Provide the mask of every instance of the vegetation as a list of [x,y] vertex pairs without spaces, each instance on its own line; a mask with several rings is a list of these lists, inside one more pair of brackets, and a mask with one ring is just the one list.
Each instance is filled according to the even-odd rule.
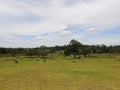
[[0,90],[120,90],[120,46],[115,46],[95,45],[84,45],[82,44],[78,41],[74,39],[67,45],[61,46],[47,47],[43,45],[39,47],[35,48],[0,48]]
[[[120,76],[119,78],[120,72],[120,55],[114,54],[108,55],[110,54],[92,54],[90,55],[86,58],[81,58],[79,61],[78,58],[74,64],[73,62],[74,60],[70,57],[72,56],[66,57],[62,57],[58,52],[58,56],[56,52],[54,59],[50,59],[49,55],[48,54],[49,59],[47,59],[47,62],[43,62],[43,59],[39,58],[30,58],[21,56],[20,55],[17,59],[20,62],[17,64],[15,64],[12,60],[16,59],[15,57],[1,57],[0,60],[0,90],[119,90],[120,88]],[[35,61],[38,59],[39,59],[39,61]],[[94,55],[94,59],[93,57]]]
[[83,55],[86,57],[88,54],[93,53],[110,53],[108,54],[115,53],[120,53],[120,48],[119,44],[118,46],[114,46],[98,45],[84,45],[82,44],[78,41],[74,39],[73,40],[72,39],[68,45],[61,46],[47,47],[43,45],[39,47],[35,48],[5,48],[1,47],[0,50],[0,54],[15,56],[18,55],[23,55],[32,56],[45,57],[49,54],[47,53],[54,53],[58,51],[64,51],[64,55],[67,56],[73,54],[75,59],[76,58],[78,58],[75,56],[80,55],[78,56]]
[[76,40],[72,39],[74,40],[71,40],[70,44],[69,44],[67,49],[65,51],[64,55],[69,55],[73,54],[74,55],[74,59],[78,58],[75,56],[80,54],[80,46],[81,48],[82,44]]

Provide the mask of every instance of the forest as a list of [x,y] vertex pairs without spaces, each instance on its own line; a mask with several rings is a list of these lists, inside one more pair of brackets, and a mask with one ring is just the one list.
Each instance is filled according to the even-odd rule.
[[1,56],[3,55],[14,56],[19,55],[32,56],[45,57],[50,53],[54,53],[58,51],[64,51],[64,54],[65,56],[74,55],[74,58],[77,58],[76,56],[80,56],[78,57],[79,59],[81,54],[82,55],[85,57],[87,57],[88,54],[93,53],[110,53],[108,54],[120,53],[120,45],[115,45],[107,46],[103,44],[99,45],[84,45],[78,41],[74,39],[73,40],[72,39],[68,45],[59,46],[57,45],[52,47],[48,47],[44,45],[39,46],[41,47],[31,48],[8,48],[0,47],[0,52]]

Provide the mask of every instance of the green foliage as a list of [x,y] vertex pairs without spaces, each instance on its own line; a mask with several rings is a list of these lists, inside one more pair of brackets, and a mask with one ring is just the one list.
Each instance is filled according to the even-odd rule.
[[47,49],[47,47],[43,45],[43,47],[42,45],[39,49],[38,47],[37,54],[37,55],[43,58],[45,58],[48,54],[50,51],[51,50]]
[[81,53],[83,55],[85,56],[83,57],[87,57],[88,54],[92,52],[91,51],[90,47],[86,46],[88,45],[83,45],[81,48],[80,54]]
[[44,46],[44,45],[40,47],[34,48],[6,48],[0,47],[0,51],[1,57],[3,53],[4,55],[2,56],[6,55],[7,56],[12,55],[10,56],[25,55],[32,57],[30,56],[38,56],[42,57],[47,56],[48,53],[55,53],[59,51],[64,51],[64,55],[67,56],[72,55],[70,54],[74,55],[74,58],[76,58],[76,55],[82,54],[83,55],[86,57],[89,53],[110,53],[108,54],[116,53],[120,53],[120,45],[114,46],[107,46],[103,44],[101,45],[83,45],[78,41],[74,39],[70,41],[69,45],[60,46],[48,47]]
[[5,48],[0,48],[0,53],[2,54],[6,54],[7,53],[7,49]]
[[31,56],[36,55],[36,51],[33,49],[28,49],[26,52],[27,57],[28,56]]
[[17,50],[13,50],[11,53],[11,56],[15,57],[17,52],[15,51]]
[[80,53],[80,47],[83,45],[81,43],[74,39],[72,40],[71,40],[69,44],[67,49],[66,49],[64,54],[67,56],[73,54],[75,59],[77,54],[78,56]]

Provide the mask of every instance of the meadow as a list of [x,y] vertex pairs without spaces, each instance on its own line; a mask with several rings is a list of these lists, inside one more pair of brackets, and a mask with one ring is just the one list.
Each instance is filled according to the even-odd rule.
[[[31,58],[23,56],[15,57],[0,57],[0,90],[120,90],[120,55],[113,55],[113,58],[111,55],[107,55],[101,54],[103,55],[99,55],[99,57],[95,57],[96,55],[91,56],[87,58],[82,57],[81,59],[74,59],[70,57],[67,57],[57,56],[53,58],[46,59],[46,62],[43,61],[43,59],[37,57]],[[12,60],[14,60],[17,59],[18,61],[18,63],[16,63]]]

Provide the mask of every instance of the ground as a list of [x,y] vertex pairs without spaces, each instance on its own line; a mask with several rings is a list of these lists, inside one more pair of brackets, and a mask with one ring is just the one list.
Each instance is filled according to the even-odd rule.
[[[120,59],[119,55],[114,56],[116,57],[93,57],[77,59],[76,60],[67,58],[63,58],[47,59],[46,62],[43,62],[43,59],[36,58],[18,57],[0,57],[0,90],[120,90]],[[18,60],[18,63],[16,63],[12,60]]]

